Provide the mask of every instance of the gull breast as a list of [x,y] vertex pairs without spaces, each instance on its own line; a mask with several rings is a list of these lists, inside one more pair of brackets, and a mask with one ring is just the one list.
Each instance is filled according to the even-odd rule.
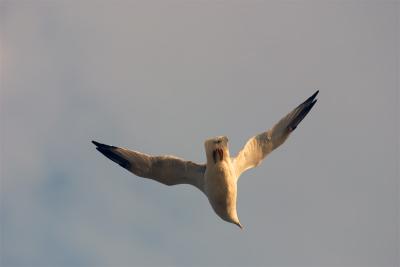
[[227,221],[231,221],[236,215],[236,198],[237,192],[236,179],[234,179],[232,169],[227,163],[221,162],[207,169],[205,175],[205,191],[211,205],[216,213],[223,219]]

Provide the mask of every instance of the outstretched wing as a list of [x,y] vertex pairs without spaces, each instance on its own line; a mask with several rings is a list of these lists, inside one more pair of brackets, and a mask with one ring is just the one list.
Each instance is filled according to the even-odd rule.
[[315,98],[319,91],[316,91],[313,95],[284,117],[269,130],[251,138],[247,142],[244,147],[233,160],[234,167],[238,176],[245,171],[256,166],[271,152],[282,144],[308,113],[317,101]]
[[105,156],[131,172],[138,176],[155,180],[166,185],[186,184],[190,184],[198,188],[204,192],[204,173],[207,165],[202,165],[171,156],[150,156],[139,152],[128,150],[128,149],[111,146],[92,141],[96,145],[96,149]]

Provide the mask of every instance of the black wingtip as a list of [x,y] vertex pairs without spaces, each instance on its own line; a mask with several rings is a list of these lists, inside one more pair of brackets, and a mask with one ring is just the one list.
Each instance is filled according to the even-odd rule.
[[98,147],[99,146],[103,145],[102,144],[96,141],[92,140],[91,142]]
[[117,148],[114,146],[112,146],[100,143],[96,141],[92,140],[92,142],[95,146],[96,144],[96,148],[101,148],[106,149]]
[[319,92],[319,90],[318,89],[315,93],[300,105],[299,105],[298,109],[300,109],[297,115],[293,119],[290,123],[288,127],[289,131],[292,131],[296,129],[299,124],[305,117],[310,111],[313,107],[317,101],[315,98]]
[[309,110],[311,110],[313,106],[314,106],[318,99],[317,99],[313,100],[313,102],[309,105],[308,109],[309,107]]
[[319,92],[319,90],[317,90],[314,94],[307,99],[304,103],[311,102],[313,101],[318,94]]
[[130,165],[130,162],[122,156],[115,152],[114,151],[113,149],[104,148],[100,147],[96,147],[97,150],[105,156],[119,165],[124,168],[129,169]]
[[111,146],[97,142],[93,140],[92,141],[92,142],[95,146],[96,144],[96,149],[105,156],[111,160],[115,162],[121,166],[125,168],[129,168],[130,164],[129,161],[119,154],[115,152],[115,149],[118,147],[112,146]]

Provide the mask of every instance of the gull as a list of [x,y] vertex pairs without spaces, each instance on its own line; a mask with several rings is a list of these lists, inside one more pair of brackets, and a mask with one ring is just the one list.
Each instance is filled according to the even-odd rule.
[[243,228],[239,220],[236,209],[237,191],[237,182],[242,173],[249,169],[257,166],[271,152],[285,142],[285,141],[309,112],[317,101],[316,97],[319,91],[316,91],[313,95],[277,122],[272,128],[249,139],[242,149],[235,157],[231,157],[228,146],[228,139],[225,135],[207,139],[204,143],[206,155],[206,164],[199,164],[176,157],[167,155],[163,156],[153,156],[123,148],[104,144],[94,141],[92,141],[98,151],[108,158],[134,174],[144,178],[148,178],[169,186],[180,184],[189,184],[194,186],[204,193],[207,197],[215,213],[222,219]]

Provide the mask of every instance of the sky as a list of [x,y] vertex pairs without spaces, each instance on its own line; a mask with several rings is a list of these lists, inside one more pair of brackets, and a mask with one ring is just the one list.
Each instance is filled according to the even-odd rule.
[[[0,186],[0,265],[5,267],[150,266],[399,266],[399,31],[400,5],[398,1],[35,1],[0,0]],[[223,134],[229,137],[231,154],[235,155],[250,137],[267,129],[317,90],[321,90],[317,104],[288,140],[258,167],[245,173],[238,183],[238,214],[244,230],[223,221],[213,212],[205,196],[195,188],[185,185],[170,187],[132,175],[97,152],[90,141],[94,140],[155,155],[170,154],[200,163],[205,162],[203,140]]]

